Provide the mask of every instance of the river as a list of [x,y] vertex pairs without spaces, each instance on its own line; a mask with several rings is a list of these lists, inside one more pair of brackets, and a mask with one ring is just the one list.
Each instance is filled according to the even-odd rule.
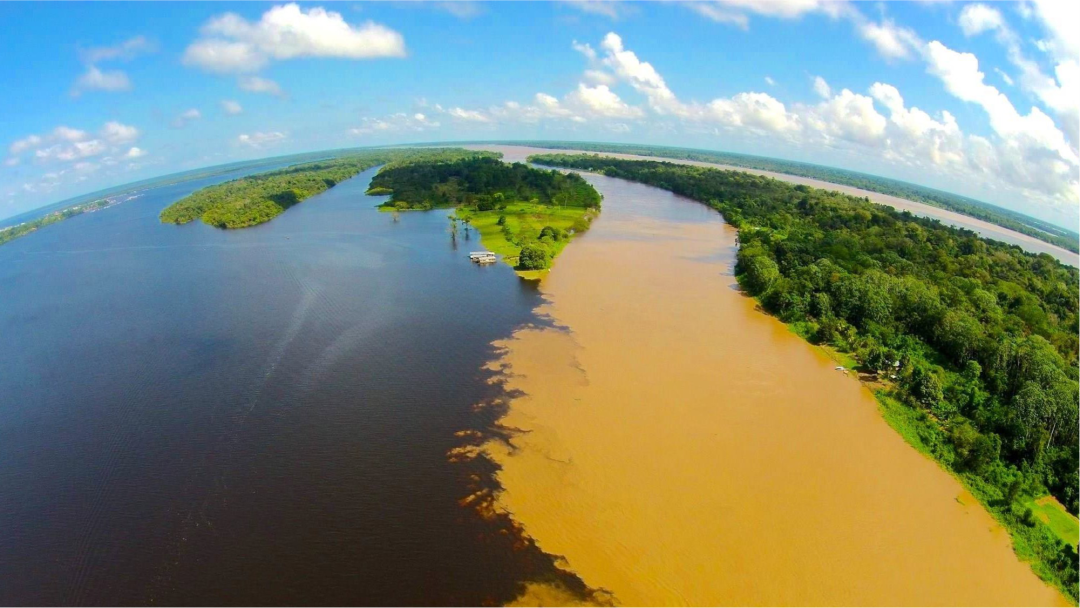
[[[854,378],[834,370],[835,363],[761,311],[739,291],[732,275],[736,232],[708,207],[654,188],[596,175],[586,176],[604,195],[604,210],[591,229],[564,251],[540,287],[553,327],[526,327],[496,344],[501,354],[489,365],[512,398],[501,426],[512,431],[509,441],[489,440],[484,449],[500,466],[497,506],[512,515],[545,551],[565,557],[566,567],[626,605],[1049,605],[1066,602],[1013,554],[1008,535],[954,478],[906,444],[882,419],[873,395]],[[534,585],[518,601],[528,605],[563,597],[556,585]]]
[[[137,199],[61,222],[0,247],[0,496],[0,604],[486,604],[571,600],[607,598],[624,603],[1053,604],[1062,600],[1012,555],[1006,536],[951,478],[907,446],[881,420],[867,391],[737,292],[730,271],[735,234],[709,209],[652,188],[591,175],[607,199],[592,231],[569,246],[541,286],[520,281],[506,265],[475,267],[464,254],[477,244],[450,242],[445,212],[382,214],[373,208],[381,199],[364,195],[372,170],[296,206],[265,225],[236,231],[159,224],[159,210],[198,188],[243,174],[236,172],[143,190]],[[482,441],[489,458],[467,458],[463,436]],[[484,431],[493,427],[512,439],[516,452]]]
[[515,598],[522,579],[561,577],[552,560],[505,530],[506,521],[480,519],[458,502],[489,471],[447,461],[446,452],[457,445],[456,430],[489,425],[491,416],[472,408],[492,392],[482,365],[494,355],[490,343],[535,319],[539,294],[504,265],[480,268],[466,259],[470,243],[451,244],[445,211],[391,215],[374,210],[382,198],[364,196],[373,169],[297,205],[264,226],[225,232],[196,222],[185,226],[161,225],[160,209],[200,187],[242,175],[238,172],[144,190],[137,199],[55,224],[0,247],[0,530],[0,604],[345,605],[498,604]]

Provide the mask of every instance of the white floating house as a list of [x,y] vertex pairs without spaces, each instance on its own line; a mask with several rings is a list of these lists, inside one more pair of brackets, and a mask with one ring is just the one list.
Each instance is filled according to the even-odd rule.
[[492,252],[486,251],[480,251],[478,252],[471,252],[469,255],[471,261],[480,264],[484,264],[493,263],[497,261],[496,255]]

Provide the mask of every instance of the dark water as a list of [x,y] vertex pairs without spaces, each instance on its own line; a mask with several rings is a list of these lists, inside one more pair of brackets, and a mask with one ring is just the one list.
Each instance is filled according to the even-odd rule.
[[459,504],[470,469],[446,462],[445,452],[459,443],[453,432],[487,424],[471,407],[489,394],[481,366],[492,357],[490,342],[531,321],[539,295],[503,265],[480,268],[469,263],[465,254],[476,241],[452,250],[444,212],[402,214],[399,222],[372,209],[377,200],[362,194],[374,171],[368,171],[256,228],[225,232],[202,225],[162,226],[156,217],[163,206],[200,187],[236,176],[227,175],[152,189],[131,202],[64,221],[0,248],[0,604],[425,604],[502,602],[514,597],[520,580],[550,573],[550,560],[535,550],[511,550],[513,539]]

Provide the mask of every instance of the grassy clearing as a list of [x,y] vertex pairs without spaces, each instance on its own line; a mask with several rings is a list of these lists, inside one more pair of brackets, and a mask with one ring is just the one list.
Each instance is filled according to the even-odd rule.
[[1024,503],[1025,508],[1030,508],[1038,519],[1048,525],[1053,532],[1065,542],[1076,548],[1080,537],[1080,520],[1069,513],[1061,503],[1051,496],[1046,496],[1034,500],[1030,500]]
[[[596,211],[578,207],[564,207],[523,202],[507,203],[505,208],[486,211],[460,207],[455,210],[455,217],[466,222],[480,233],[482,245],[502,258],[504,262],[516,268],[517,259],[523,245],[539,241],[541,230],[547,226],[571,233],[570,238],[546,242],[553,261],[573,237],[581,233],[595,215]],[[519,275],[527,279],[541,279],[548,271],[550,267],[542,270],[515,270]],[[499,223],[500,218],[505,218],[503,225]]]

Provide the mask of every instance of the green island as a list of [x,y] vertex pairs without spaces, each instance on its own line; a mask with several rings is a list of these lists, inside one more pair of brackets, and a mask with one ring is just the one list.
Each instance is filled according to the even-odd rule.
[[29,234],[41,228],[82,214],[96,211],[110,207],[118,203],[114,200],[106,199],[101,199],[75,205],[49,213],[42,217],[12,226],[0,229],[0,245]]
[[601,195],[578,174],[533,168],[521,163],[507,164],[489,155],[478,154],[470,158],[424,162],[401,163],[384,167],[372,180],[368,193],[392,195],[379,207],[390,212],[454,207],[452,230],[455,236],[457,221],[476,229],[484,245],[514,267],[523,278],[533,279],[540,278],[573,236],[585,232],[600,209]]
[[331,159],[294,165],[278,170],[260,173],[204,188],[166,207],[159,216],[163,223],[184,224],[199,219],[211,226],[230,229],[250,227],[269,221],[290,207],[326,190],[368,169],[379,165],[472,157],[479,153],[459,149],[436,148],[432,149],[410,149],[374,150]]
[[884,418],[906,441],[957,477],[1011,534],[1015,551],[1040,577],[1061,589],[1075,604],[1078,596],[1077,518],[1078,504],[1078,304],[1080,273],[1045,254],[1033,255],[1011,246],[859,198],[745,173],[656,161],[627,160],[591,155],[539,154],[528,159],[538,164],[584,170],[652,185],[710,205],[739,231],[736,276],[744,290],[801,336],[831,352],[874,390]]
[[544,148],[629,154],[713,163],[810,178],[898,197],[953,211],[1015,231],[1076,253],[1080,252],[1080,234],[1024,214],[971,198],[907,182],[859,172],[807,163],[735,153],[663,146],[583,142],[540,142],[505,142]]

